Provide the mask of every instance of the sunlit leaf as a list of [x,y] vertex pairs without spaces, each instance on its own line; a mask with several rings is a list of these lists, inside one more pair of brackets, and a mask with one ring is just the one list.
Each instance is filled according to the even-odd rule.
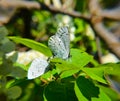
[[120,63],[109,63],[104,65],[100,68],[105,67],[105,74],[113,75],[118,76],[120,76]]
[[100,68],[83,68],[82,70],[89,76],[94,80],[96,80],[102,83],[108,84],[107,83],[104,77],[104,70]]
[[102,64],[98,66],[95,67],[100,68],[105,71],[103,72],[106,74],[117,76],[120,76],[120,62],[118,63],[112,63]]
[[47,79],[51,80],[50,79],[52,80],[52,76],[56,74],[57,73],[55,69],[51,69],[53,70],[50,70],[41,76],[43,78],[47,80]]
[[81,68],[89,63],[93,58],[93,57],[85,52],[83,52],[77,49],[71,49],[71,63],[80,68]]
[[61,73],[60,77],[63,78],[70,76],[76,73],[81,69],[71,64],[68,63],[70,62],[63,62],[61,63],[59,64],[58,62],[56,65],[56,69],[58,73]]
[[[80,94],[81,95],[77,95],[77,96],[79,100],[80,101],[85,101],[83,100],[87,101],[87,100],[90,101],[92,97],[94,97],[98,98],[98,96],[100,92],[99,93],[99,88],[94,85],[92,81],[89,80],[82,76],[81,76],[77,79],[76,84],[77,87],[75,89],[76,94]],[[80,99],[81,97],[82,99],[82,100]],[[78,90],[79,88],[79,92]]]
[[76,84],[78,83],[75,83],[75,87],[74,87],[76,95],[78,99],[78,101],[88,101],[88,99],[84,97],[80,90],[79,89],[78,85]]
[[91,56],[84,52],[79,51],[81,50],[76,49],[72,49],[71,52],[71,57],[67,60],[56,59],[52,59],[51,62],[55,62],[57,64],[55,64],[57,72],[62,74],[59,76],[62,78],[64,78],[70,76],[76,73],[81,70],[82,67],[86,65],[92,60],[92,56]]
[[106,95],[110,97],[112,101],[119,101],[120,100],[119,96],[119,92],[118,94],[115,90],[108,87],[107,87],[100,85],[99,86],[101,90],[102,88],[102,92],[105,92],[103,93],[108,94]]
[[29,66],[25,66],[24,64],[21,64],[17,62],[15,62],[14,65],[15,67],[19,67],[25,70],[26,72],[28,70]]
[[105,92],[101,89],[100,88],[100,93],[98,98],[92,98],[92,101],[112,101],[106,93],[105,95]]
[[20,43],[28,47],[38,51],[42,53],[47,56],[51,56],[52,54],[49,48],[43,44],[32,40],[23,38],[15,37],[9,37],[9,38],[17,43]]

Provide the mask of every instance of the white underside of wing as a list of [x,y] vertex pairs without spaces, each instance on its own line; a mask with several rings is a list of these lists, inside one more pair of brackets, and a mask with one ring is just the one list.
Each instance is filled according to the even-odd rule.
[[47,60],[40,58],[36,58],[36,59],[32,61],[31,65],[28,70],[28,76],[27,74],[28,79],[33,79],[38,77],[45,73],[46,70],[48,66],[48,64]]

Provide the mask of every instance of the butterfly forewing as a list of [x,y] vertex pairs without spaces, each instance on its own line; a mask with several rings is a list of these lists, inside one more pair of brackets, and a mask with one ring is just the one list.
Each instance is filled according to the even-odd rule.
[[46,70],[48,66],[48,64],[47,60],[45,60],[41,58],[36,58],[36,59],[32,61],[31,65],[28,70],[28,76],[27,74],[28,79],[33,79],[40,76],[45,73]]
[[64,27],[60,27],[57,32],[56,35],[61,39],[64,44],[66,50],[69,56],[70,48],[70,37],[69,33],[68,28],[67,26],[62,26]]

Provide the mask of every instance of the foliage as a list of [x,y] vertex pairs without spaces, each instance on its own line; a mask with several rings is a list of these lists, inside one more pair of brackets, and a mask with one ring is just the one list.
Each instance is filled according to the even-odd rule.
[[[97,60],[95,59],[97,51],[94,32],[90,29],[90,25],[85,21],[83,19],[75,18],[70,17],[63,14],[56,14],[53,16],[50,12],[44,11],[32,11],[31,16],[31,24],[30,33],[26,33],[25,37],[31,35],[32,39],[27,38],[23,38],[24,27],[24,23],[23,19],[18,16],[13,22],[6,25],[6,27],[0,26],[0,100],[3,101],[68,101],[116,101],[120,100],[119,93],[114,89],[110,86],[112,85],[110,81],[112,78],[119,82],[120,82],[120,77],[119,73],[120,69],[120,63],[115,63],[99,64]],[[17,63],[18,53],[16,50],[16,45],[21,44],[29,48],[37,51],[43,54],[49,58],[53,55],[50,50],[47,46],[47,41],[49,36],[56,32],[56,30],[60,23],[64,23],[64,21],[68,21],[69,26],[75,30],[70,34],[74,36],[73,40],[71,41],[70,56],[69,60],[62,60],[58,58],[54,58],[50,60],[49,70],[44,74],[36,79],[30,80],[27,79],[27,69],[25,69],[30,67],[23,64]],[[87,0],[84,1],[76,0],[76,3],[83,5],[81,7],[78,4],[75,9],[83,13],[87,12],[86,8],[86,4]],[[105,47],[101,50],[105,53],[109,51]],[[35,40],[39,40],[41,42],[36,42]],[[8,55],[11,51],[13,54]]]
[[[14,52],[12,55],[8,56],[7,53],[8,53],[15,50],[15,44],[7,38],[8,33],[6,28],[4,27],[0,27],[0,92],[1,100],[4,101],[4,100],[6,101],[8,99],[14,99],[18,98],[21,94],[22,93],[22,89],[18,86],[12,86],[10,82],[12,81],[13,82],[14,80],[14,83],[16,79],[19,78],[24,78],[26,76],[26,72],[21,68],[19,66],[15,66],[14,64],[17,58],[17,52]],[[1,96],[8,96],[4,98],[4,97]],[[10,77],[12,78],[9,78]]]
[[[116,72],[119,71],[120,64],[111,64],[99,65],[93,68],[89,68],[88,69],[89,65],[88,63],[92,63],[93,57],[85,52],[81,51],[78,49],[71,49],[71,58],[67,61],[62,60],[60,59],[56,59],[56,58],[51,60],[51,67],[49,67],[53,69],[48,71],[48,72],[41,76],[41,80],[46,81],[44,82],[40,81],[40,79],[38,78],[34,80],[20,79],[13,80],[15,79],[13,79],[9,81],[6,81],[6,83],[0,85],[5,87],[4,90],[6,89],[6,92],[7,98],[11,99],[28,100],[42,99],[50,101],[54,101],[54,100],[58,99],[58,101],[67,101],[65,100],[74,101],[78,101],[76,100],[85,101],[90,101],[88,100],[96,101],[96,100],[100,101],[103,99],[109,101],[111,101],[110,95],[105,92],[104,89],[105,86],[101,85],[102,84],[108,85],[108,81],[106,81],[105,76],[105,75],[109,74],[114,75],[118,75],[120,74]],[[29,47],[37,50],[41,52],[42,52],[44,48],[45,50],[47,46],[43,47],[41,47],[45,45],[33,41],[29,39],[26,40],[26,39],[14,37],[8,37],[12,40],[18,43],[23,43]],[[1,65],[1,68],[8,68],[6,69],[1,69],[1,80],[2,80],[8,77],[8,76],[18,78],[17,75],[9,75],[15,71],[15,72],[19,72],[21,71],[18,69],[11,69],[14,68],[20,68],[18,67],[13,67],[11,66],[15,63],[12,63],[6,66],[4,65],[2,64],[6,61],[3,60],[3,62]],[[112,89],[109,93],[115,93]],[[42,48],[37,48],[38,46]],[[22,74],[24,71],[21,72]],[[9,67],[9,68],[6,67],[10,66]],[[17,91],[17,93],[14,92]],[[22,94],[26,93],[25,94],[25,95]]]

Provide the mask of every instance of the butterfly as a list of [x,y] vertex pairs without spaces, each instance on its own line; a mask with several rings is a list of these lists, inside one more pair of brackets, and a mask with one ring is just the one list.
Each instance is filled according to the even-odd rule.
[[[68,59],[69,57],[70,51],[69,46],[70,48],[70,40],[69,36],[68,27],[66,26],[62,26],[64,27],[60,27],[56,33],[55,35],[51,36],[49,40],[48,41],[48,45],[51,50],[53,54],[53,57],[55,57],[63,59]],[[36,58],[36,59],[32,61],[31,65],[28,70],[28,76],[27,74],[28,79],[33,79],[38,77],[45,73],[47,71],[49,64],[49,62],[48,61],[41,58]]]
[[55,35],[51,36],[49,40],[48,41],[48,45],[51,50],[53,54],[53,57],[55,57],[63,59],[68,59],[70,54],[70,38],[68,28],[67,26],[62,26],[64,27],[60,27],[56,33]]
[[33,60],[28,70],[28,76],[27,74],[28,79],[33,79],[38,77],[45,73],[47,70],[48,65],[49,65],[48,61],[42,58],[37,58]]

